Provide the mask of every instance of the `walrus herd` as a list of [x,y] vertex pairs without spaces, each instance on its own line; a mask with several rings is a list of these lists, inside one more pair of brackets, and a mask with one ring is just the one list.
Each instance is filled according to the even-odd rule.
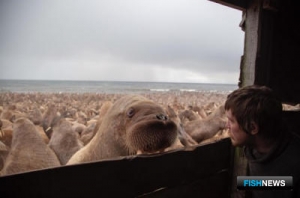
[[88,93],[84,94],[62,93],[0,93],[0,176],[40,169],[101,160],[121,156],[165,152],[174,149],[195,146],[227,137],[226,122],[223,105],[227,95],[219,93],[199,93],[195,92],[167,93],[162,92],[136,95],[126,94],[104,94]]

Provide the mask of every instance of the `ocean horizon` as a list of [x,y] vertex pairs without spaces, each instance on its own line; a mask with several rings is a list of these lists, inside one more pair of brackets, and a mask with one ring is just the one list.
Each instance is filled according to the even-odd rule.
[[238,88],[238,84],[229,84],[207,83],[197,83],[175,82],[157,82],[135,81],[97,81],[75,80],[6,80],[0,79],[0,93],[6,92],[25,93],[34,93],[38,92],[45,93],[112,93],[116,94],[129,93],[138,93],[161,92],[209,92],[228,93]]

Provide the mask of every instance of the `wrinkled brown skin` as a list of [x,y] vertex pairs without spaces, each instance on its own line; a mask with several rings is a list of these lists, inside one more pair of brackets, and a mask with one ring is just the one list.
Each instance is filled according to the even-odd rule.
[[221,106],[217,107],[216,108],[214,103],[210,103],[209,105],[215,107],[215,109],[207,116],[203,119],[198,119],[192,120],[183,124],[185,131],[195,140],[199,143],[204,141],[213,137],[220,132],[222,133],[222,130],[225,129],[226,124],[226,120],[225,111],[224,105],[219,105]]
[[15,110],[6,109],[5,108],[1,114],[0,118],[2,119],[9,120],[11,123],[13,121],[14,117],[13,111]]
[[170,146],[174,143],[177,137],[177,127],[175,123],[167,118],[165,110],[163,108],[152,101],[138,95],[127,95],[116,101],[106,114],[94,138],[83,148],[73,155],[67,164],[73,164],[94,161],[100,160],[106,158],[111,158],[119,156],[125,156],[135,154],[139,151],[143,153],[161,151]]
[[198,144],[190,135],[186,133],[181,122],[181,120],[176,113],[172,107],[168,105],[167,110],[169,117],[172,120],[176,123],[178,130],[178,137],[182,145],[186,147],[193,146]]
[[2,141],[6,146],[10,147],[12,139],[12,123],[8,120],[4,119],[0,119],[1,123],[0,132],[0,141]]
[[179,113],[179,117],[182,123],[184,124],[191,121],[199,119],[201,119],[200,117],[195,111],[191,110],[184,110]]
[[[6,127],[0,131],[0,141],[2,141],[6,146],[10,147],[12,142],[13,130],[12,125],[13,127],[13,123],[11,123],[11,126]],[[49,139],[45,133],[42,127],[38,125],[35,125],[36,128],[46,144],[49,142]],[[5,119],[4,121],[6,121]]]
[[226,116],[225,112],[225,108],[224,105],[221,105],[215,109],[208,117],[209,118],[219,117],[225,120],[227,119]]
[[105,101],[101,107],[99,113],[99,119],[97,121],[96,125],[94,129],[94,134],[98,131],[103,119],[105,115],[108,111],[113,105],[114,104],[110,101]]
[[44,133],[43,127],[39,125],[35,125],[36,128],[42,138],[47,145],[49,143],[49,139],[45,132]]
[[43,116],[41,110],[36,107],[28,113],[28,118],[36,125],[41,125],[43,120]]
[[2,130],[5,129],[12,129],[12,122],[8,120],[4,119],[0,119],[2,124],[1,128]]
[[81,140],[84,144],[85,146],[88,142],[92,141],[91,140],[99,129],[100,126],[105,115],[111,107],[114,104],[110,101],[105,101],[101,107],[99,113],[99,117],[94,127],[92,126],[86,130],[83,131],[81,135]]
[[73,131],[74,131],[80,135],[84,130],[85,132],[85,130],[87,126],[83,124],[79,123],[76,121],[71,123],[72,125],[72,127]]
[[8,105],[5,109],[4,108],[0,116],[0,120],[1,119],[9,120],[10,122],[14,122],[14,120],[15,120],[22,117],[27,117],[26,113],[21,112],[18,110],[16,105],[14,104],[10,104],[12,105]]
[[193,110],[192,111],[197,113],[200,118],[203,119],[207,117],[207,113],[205,111],[203,107],[193,106],[189,106],[189,110]]
[[0,171],[1,171],[4,165],[4,163],[6,160],[7,154],[8,156],[9,149],[1,140],[0,142]]
[[12,174],[34,170],[60,166],[59,160],[53,151],[47,146],[34,125],[31,121],[25,118],[20,118],[15,121],[13,125],[13,135],[11,147],[7,157],[0,175],[7,175]]
[[184,129],[193,139],[199,143],[214,136],[215,135],[221,130],[225,129],[226,123],[227,122],[223,119],[219,117],[211,117],[213,118],[209,118],[201,120],[196,120],[186,123],[183,127]]
[[73,131],[71,123],[69,123],[66,119],[62,118],[55,124],[57,125],[53,126],[53,130],[51,138],[48,145],[54,151],[58,158],[61,164],[61,165],[65,165],[69,160],[77,151],[83,147],[83,143],[79,140],[79,134],[74,131]]
[[80,139],[83,143],[85,145],[87,145],[94,136],[95,135],[94,133],[94,129],[96,125],[96,123],[91,123],[93,124],[88,125],[81,134]]
[[57,117],[57,112],[58,112],[56,107],[55,104],[49,104],[48,107],[47,111],[44,113],[43,117],[42,126],[45,132],[50,139],[51,137],[52,131],[52,127],[53,123]]

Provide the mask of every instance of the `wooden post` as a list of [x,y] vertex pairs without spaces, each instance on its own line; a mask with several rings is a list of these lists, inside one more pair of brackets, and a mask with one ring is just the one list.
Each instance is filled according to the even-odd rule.
[[243,25],[245,29],[245,34],[244,53],[243,58],[242,56],[240,75],[240,82],[239,86],[241,87],[254,84],[255,76],[255,67],[256,63],[257,55],[259,52],[260,27],[260,21],[261,5],[261,1],[259,0],[254,0],[249,2],[248,8],[244,11],[245,19],[245,24]]

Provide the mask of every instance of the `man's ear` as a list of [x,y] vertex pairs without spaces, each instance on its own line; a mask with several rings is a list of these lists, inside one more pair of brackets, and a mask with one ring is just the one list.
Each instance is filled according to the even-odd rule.
[[251,129],[250,133],[253,135],[254,135],[258,134],[259,130],[258,126],[255,122],[251,122]]

